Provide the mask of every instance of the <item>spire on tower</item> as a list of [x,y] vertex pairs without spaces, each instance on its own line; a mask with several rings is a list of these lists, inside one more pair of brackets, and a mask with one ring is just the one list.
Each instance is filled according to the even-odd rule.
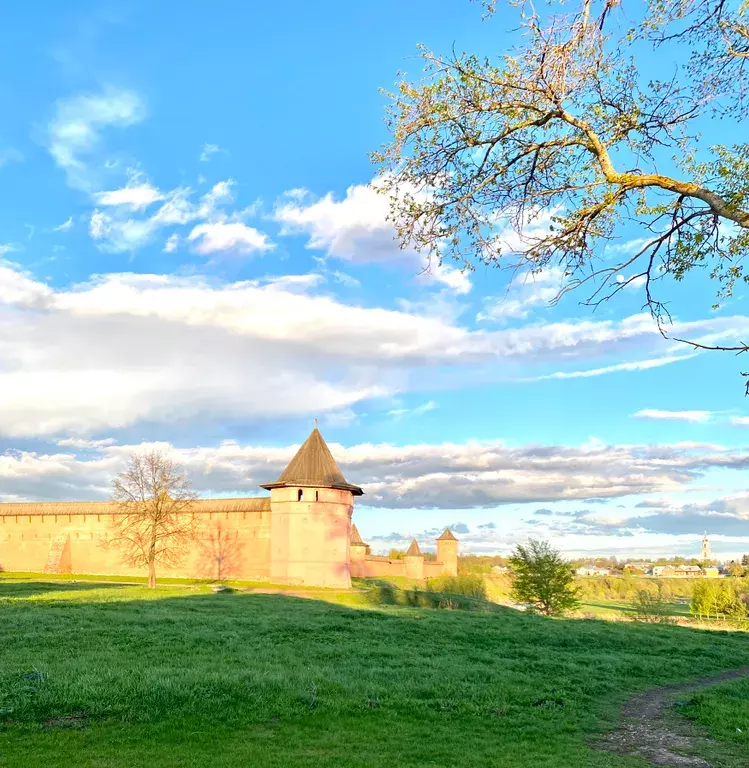
[[708,538],[707,531],[705,531],[703,536],[702,543],[702,549],[701,554],[702,560],[706,561],[711,559],[711,552],[710,543]]
[[342,473],[317,427],[315,427],[303,445],[277,480],[270,483],[262,484],[261,487],[270,490],[274,488],[299,486],[306,487],[331,488],[350,491],[355,496],[363,495],[361,488],[347,482]]

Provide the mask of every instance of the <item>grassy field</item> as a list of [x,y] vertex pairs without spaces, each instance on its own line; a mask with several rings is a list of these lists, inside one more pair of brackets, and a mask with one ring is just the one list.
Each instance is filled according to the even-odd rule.
[[[366,595],[345,592],[304,597],[240,592],[214,594],[204,585],[162,587],[152,592],[140,586],[3,577],[0,581],[0,723],[0,765],[16,768],[71,766],[90,768],[219,766],[510,766],[521,768],[644,766],[643,762],[598,751],[590,745],[613,724],[620,704],[634,691],[749,664],[749,641],[745,633],[701,631],[682,627],[587,620],[550,620],[499,607],[476,612],[372,605]],[[737,750],[736,767],[748,764],[749,745],[732,740],[729,748]],[[699,706],[700,718],[722,705],[719,700]]]
[[749,679],[744,678],[715,686],[692,695],[679,702],[676,711],[687,718],[703,729],[715,742],[699,750],[702,756],[718,765],[749,765]]

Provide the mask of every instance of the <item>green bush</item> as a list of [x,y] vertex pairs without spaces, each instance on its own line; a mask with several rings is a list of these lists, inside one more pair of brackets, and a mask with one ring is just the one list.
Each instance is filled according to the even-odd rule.
[[485,600],[487,596],[485,580],[482,575],[475,573],[467,573],[455,576],[448,574],[443,574],[436,578],[428,580],[427,585],[427,591],[452,595],[462,595],[479,599]]
[[667,623],[671,621],[669,614],[670,612],[670,604],[666,597],[665,591],[662,584],[657,584],[657,590],[641,589],[635,593],[631,601],[635,620],[653,623]]
[[[456,610],[479,611],[494,610],[494,604],[487,601],[483,591],[483,580],[479,576],[480,585],[473,578],[457,577],[456,583],[435,579],[429,581],[426,590],[418,587],[401,589],[387,581],[373,581],[367,584],[364,590],[368,602],[373,605],[393,605],[424,608]],[[465,591],[447,591],[451,587]]]

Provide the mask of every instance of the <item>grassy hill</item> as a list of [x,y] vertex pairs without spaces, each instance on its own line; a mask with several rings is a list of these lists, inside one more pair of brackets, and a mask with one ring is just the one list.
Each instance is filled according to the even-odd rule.
[[637,690],[749,664],[749,644],[745,633],[709,632],[680,627],[585,620],[549,620],[498,607],[482,612],[368,605],[364,596],[331,594],[324,600],[273,594],[214,594],[202,586],[163,587],[152,592],[140,586],[86,583],[58,583],[6,578],[0,580],[0,723],[0,766],[114,768],[212,766],[503,766],[545,768],[644,765],[639,761],[599,751],[590,746],[614,721],[622,701]]

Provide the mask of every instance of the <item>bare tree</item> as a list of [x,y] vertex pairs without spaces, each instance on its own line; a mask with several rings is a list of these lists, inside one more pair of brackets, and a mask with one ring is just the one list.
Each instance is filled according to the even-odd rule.
[[117,476],[113,482],[112,499],[117,508],[112,521],[114,534],[107,542],[107,546],[119,548],[128,564],[148,568],[148,586],[153,589],[156,584],[156,564],[176,565],[183,558],[187,544],[195,537],[195,523],[192,507],[197,496],[182,468],[157,450],[141,454],[135,453],[130,456],[126,470]]
[[[718,114],[739,119],[749,116],[749,79],[741,77],[749,63],[749,0],[650,0],[634,29],[619,0],[580,0],[572,13],[555,13],[562,4],[552,0],[542,16],[529,5],[508,0],[504,5],[520,8],[522,43],[510,53],[491,59],[465,53],[440,55],[421,47],[425,75],[416,81],[402,80],[391,97],[387,120],[393,137],[372,159],[382,167],[378,188],[391,198],[391,215],[402,247],[413,247],[427,256],[430,264],[454,257],[468,270],[478,263],[501,265],[531,273],[555,266],[565,276],[559,295],[584,285],[583,304],[598,305],[635,281],[644,285],[645,301],[664,334],[670,311],[653,290],[668,275],[678,281],[694,268],[707,268],[718,283],[718,301],[730,296],[736,281],[749,281],[742,264],[749,249],[749,143],[701,148],[697,120]],[[667,63],[660,74],[642,70],[638,52],[655,45]],[[624,257],[613,245],[625,227],[639,229],[638,245]],[[742,343],[728,348],[743,352],[747,347]],[[493,12],[496,1],[484,3]]]

